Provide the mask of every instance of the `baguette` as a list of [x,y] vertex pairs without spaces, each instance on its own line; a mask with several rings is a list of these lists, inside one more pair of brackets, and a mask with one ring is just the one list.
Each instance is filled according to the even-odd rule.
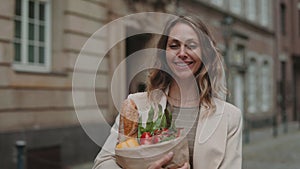
[[119,133],[119,142],[125,141],[130,138],[137,138],[138,128],[138,123],[139,115],[136,104],[135,104],[133,100],[129,99],[126,99],[122,104],[122,106],[120,114]]

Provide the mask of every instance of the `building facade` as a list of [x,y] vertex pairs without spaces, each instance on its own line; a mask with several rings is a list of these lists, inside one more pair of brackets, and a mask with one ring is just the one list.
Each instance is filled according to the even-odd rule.
[[[272,125],[274,119],[277,114],[276,110],[277,102],[276,98],[277,78],[276,64],[277,56],[276,51],[277,47],[276,40],[276,23],[275,10],[276,2],[269,0],[260,1],[260,0],[247,1],[237,0],[199,0],[195,1],[190,1],[190,3],[182,2],[181,8],[180,12],[197,14],[208,23],[214,34],[219,47],[224,54],[224,62],[226,66],[227,76],[227,85],[230,94],[227,100],[240,108],[244,114],[245,126],[245,133],[256,127],[261,127],[267,125]],[[248,133],[246,139],[248,141]]]
[[[108,2],[104,0],[8,0],[0,2],[0,95],[0,144],[1,168],[12,169],[17,167],[17,151],[15,144],[17,140],[26,141],[25,154],[25,168],[69,168],[73,165],[87,161],[91,161],[96,155],[99,150],[98,146],[90,140],[81,127],[77,119],[72,100],[72,75],[76,59],[83,45],[91,35],[109,21]],[[109,65],[109,60],[104,60],[104,64],[99,71],[101,78],[97,83],[96,95],[103,110],[108,111],[109,104],[107,100]],[[97,53],[90,52],[87,56],[87,63],[97,57]],[[88,110],[93,110],[85,101],[80,108]],[[88,68],[77,71],[89,77]],[[83,86],[84,96],[92,92]],[[97,52],[101,52],[106,48],[104,43]],[[98,37],[99,41],[106,41],[107,37]]]
[[[300,41],[300,5],[300,0],[285,1],[287,0],[278,0],[277,3],[276,12],[278,20],[277,25],[277,38],[278,70],[278,75],[277,77],[279,85],[279,97],[278,99],[280,103],[278,107],[282,112],[278,115],[281,117],[281,121],[285,122],[288,121],[295,121],[300,119],[299,94],[300,89],[299,88],[299,59],[300,53],[299,49]],[[287,130],[287,128],[284,129]]]

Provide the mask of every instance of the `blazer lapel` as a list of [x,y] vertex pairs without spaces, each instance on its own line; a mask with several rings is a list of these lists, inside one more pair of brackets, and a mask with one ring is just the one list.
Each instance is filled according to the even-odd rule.
[[[223,116],[224,106],[225,108],[225,102],[221,101],[217,99],[213,99],[213,102],[214,100],[216,106],[216,110],[212,116],[206,117],[203,119],[199,119],[198,125],[199,129],[197,129],[197,132],[199,132],[198,143],[201,144],[202,144],[208,140],[215,132],[220,123]],[[203,110],[203,108],[201,108],[201,110],[200,114],[203,113],[209,110]]]
[[[217,168],[221,163],[224,156],[225,151],[226,147],[227,127],[227,120],[223,119],[225,118],[224,112],[225,102],[217,99],[214,99],[216,105],[216,109],[215,113],[207,118],[203,119],[199,119],[194,146],[194,158],[193,162],[194,168]],[[200,158],[202,160],[196,160]],[[201,113],[204,111],[206,110],[202,110]]]

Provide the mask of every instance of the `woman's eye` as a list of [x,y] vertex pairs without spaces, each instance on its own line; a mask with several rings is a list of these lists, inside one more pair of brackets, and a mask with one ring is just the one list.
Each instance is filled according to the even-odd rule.
[[179,45],[177,44],[171,44],[170,43],[169,48],[174,49],[178,49],[179,47]]
[[191,49],[195,49],[199,46],[197,44],[193,43],[190,44],[189,45],[188,43],[187,48]]

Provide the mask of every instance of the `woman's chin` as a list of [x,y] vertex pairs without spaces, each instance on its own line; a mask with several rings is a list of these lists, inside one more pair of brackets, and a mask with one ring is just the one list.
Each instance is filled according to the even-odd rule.
[[176,79],[181,80],[193,80],[191,79],[195,78],[193,73],[190,71],[186,71],[188,72],[177,72],[175,73]]

